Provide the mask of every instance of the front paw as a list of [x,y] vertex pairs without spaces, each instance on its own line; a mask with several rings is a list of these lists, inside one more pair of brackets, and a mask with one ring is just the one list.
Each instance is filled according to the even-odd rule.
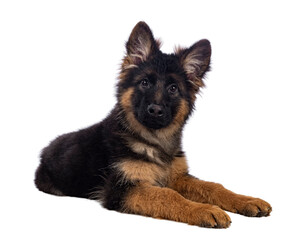
[[236,203],[234,207],[237,213],[247,216],[252,217],[256,217],[269,216],[272,210],[272,208],[270,204],[262,199],[249,197],[241,196]]
[[192,221],[188,222],[193,225],[197,225],[201,227],[214,228],[227,228],[231,225],[231,220],[227,213],[218,207],[211,205],[205,204],[200,207],[195,209],[191,215],[190,216]]

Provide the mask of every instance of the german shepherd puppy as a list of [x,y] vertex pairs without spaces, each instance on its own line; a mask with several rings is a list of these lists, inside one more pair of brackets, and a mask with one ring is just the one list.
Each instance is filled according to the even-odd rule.
[[187,162],[181,146],[182,130],[193,109],[197,94],[200,88],[204,86],[203,77],[209,69],[211,53],[210,41],[204,39],[197,42],[189,48],[177,48],[173,54],[165,54],[160,51],[160,42],[154,39],[152,32],[145,22],[139,22],[134,28],[126,44],[126,54],[123,60],[117,86],[117,103],[111,112],[103,121],[85,129],[61,135],[53,141],[41,152],[41,162],[36,172],[35,183],[38,189],[44,192],[61,196],[71,196],[100,200],[105,208],[116,211],[172,220],[205,227],[222,228],[229,227],[231,220],[224,210],[254,217],[268,216],[271,211],[271,205],[260,199],[236,194],[226,189],[222,185],[197,179],[189,174]]

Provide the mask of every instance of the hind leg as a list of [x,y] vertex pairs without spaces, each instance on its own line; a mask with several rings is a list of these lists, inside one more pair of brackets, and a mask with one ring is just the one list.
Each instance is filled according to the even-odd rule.
[[46,167],[41,163],[36,171],[35,176],[35,184],[36,186],[39,190],[49,194],[51,194],[59,196],[64,196],[64,194],[59,190],[55,187],[53,183]]

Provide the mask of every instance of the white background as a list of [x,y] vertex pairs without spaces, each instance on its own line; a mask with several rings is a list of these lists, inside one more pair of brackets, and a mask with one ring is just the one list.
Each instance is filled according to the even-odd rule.
[[[197,239],[256,239],[282,237],[289,239],[299,238],[299,172],[300,118],[299,114],[300,88],[299,59],[300,55],[299,19],[299,8],[294,1],[128,1],[20,1],[0,1],[0,102],[1,106],[0,145],[1,222],[0,239],[99,239],[120,237],[124,239]],[[176,44],[188,46],[203,38],[210,39],[212,47],[212,71],[207,75],[206,87],[198,98],[196,110],[185,129],[184,136],[184,148],[188,156],[191,173],[202,179],[221,183],[233,191],[262,198],[273,204],[273,212],[269,218],[249,218],[229,213],[233,223],[230,228],[225,230],[206,229],[175,222],[117,213],[103,209],[97,202],[81,199],[51,196],[37,191],[33,184],[34,172],[38,164],[40,150],[58,135],[91,125],[103,119],[115,103],[114,91],[120,62],[124,52],[124,44],[135,24],[141,20],[147,21],[155,36],[163,39],[163,52],[171,53]]]

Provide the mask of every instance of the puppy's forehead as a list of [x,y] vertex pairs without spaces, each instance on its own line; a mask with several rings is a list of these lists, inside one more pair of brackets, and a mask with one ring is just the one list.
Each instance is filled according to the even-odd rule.
[[152,66],[154,71],[155,71],[159,74],[161,74],[176,73],[179,69],[179,61],[177,57],[173,54],[168,54],[160,53],[156,55],[150,62]]
[[168,76],[174,75],[178,75],[178,76],[182,75],[183,71],[181,67],[180,66],[179,61],[175,55],[171,54],[166,54],[160,53],[155,56],[147,62],[146,62],[140,66],[140,68],[141,72],[147,75],[157,76],[158,78],[160,77],[163,79]]
[[137,83],[141,81],[145,77],[155,81],[160,80],[164,82],[170,82],[171,79],[176,82],[182,82],[185,77],[184,72],[181,66],[178,58],[173,54],[165,54],[160,52],[147,61],[140,64],[137,69],[133,73],[132,77],[133,83]]

